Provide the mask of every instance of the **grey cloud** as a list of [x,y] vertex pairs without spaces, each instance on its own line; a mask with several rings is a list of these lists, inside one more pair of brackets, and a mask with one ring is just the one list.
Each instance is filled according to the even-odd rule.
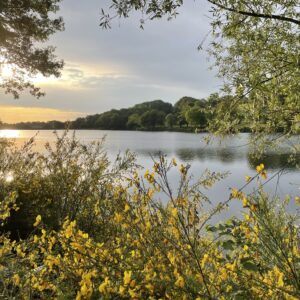
[[63,71],[65,71],[65,73],[67,73],[69,78],[75,80],[76,80],[80,79],[84,77],[84,72],[81,70],[77,68],[67,68]]

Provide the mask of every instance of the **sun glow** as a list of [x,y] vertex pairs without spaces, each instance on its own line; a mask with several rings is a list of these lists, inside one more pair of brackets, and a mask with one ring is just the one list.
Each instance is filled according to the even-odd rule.
[[37,74],[30,78],[30,81],[34,83],[41,84],[57,84],[59,83],[59,79],[53,76],[47,77],[46,77],[41,74]]
[[19,138],[20,136],[20,131],[18,130],[0,130],[0,138]]
[[13,68],[11,66],[7,64],[3,64],[2,66],[1,64],[0,73],[0,77],[4,79],[4,78],[8,78],[13,76],[14,72],[13,73]]
[[58,80],[54,76],[46,77],[41,74],[32,75],[28,74],[26,74],[18,73],[18,69],[16,66],[1,62],[1,58],[0,60],[0,83],[6,81],[4,80],[13,79],[17,76],[20,75],[24,77],[24,80],[29,81],[33,83],[40,84],[48,84],[57,83]]

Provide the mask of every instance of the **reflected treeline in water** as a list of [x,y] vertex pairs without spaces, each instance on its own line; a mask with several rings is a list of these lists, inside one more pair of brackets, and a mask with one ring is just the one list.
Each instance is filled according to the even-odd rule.
[[236,151],[235,149],[223,148],[214,148],[206,147],[208,148],[194,149],[189,149],[185,148],[177,149],[176,154],[177,157],[184,161],[188,161],[191,162],[197,160],[217,160],[224,163],[230,163],[238,160],[239,161],[245,159],[245,153],[242,151]]
[[296,166],[300,164],[300,154],[280,153],[273,152],[265,153],[259,156],[255,155],[247,148],[237,147],[227,148],[207,147],[198,149],[196,148],[179,148],[175,150],[175,153],[169,149],[161,149],[137,150],[137,154],[146,157],[152,156],[157,157],[163,153],[169,157],[175,156],[182,161],[191,163],[198,161],[216,161],[224,164],[228,164],[239,161],[247,161],[250,168],[255,169],[257,165],[263,162],[267,169],[273,170],[285,168],[292,170],[296,170]]
[[273,153],[267,153],[263,154],[258,157],[257,156],[250,153],[248,153],[248,158],[247,156],[248,162],[250,167],[254,169],[259,163],[263,162],[266,168],[275,170],[276,169],[283,169],[283,168],[291,170],[296,170],[300,163],[300,154],[281,153],[277,153],[271,152]]
[[150,156],[157,157],[163,153],[169,157],[175,156],[181,160],[185,162],[201,161],[206,160],[214,160],[219,161],[223,163],[230,163],[238,160],[242,160],[246,159],[246,155],[244,151],[236,151],[235,149],[221,148],[204,147],[199,149],[195,148],[182,148],[174,149],[175,153],[169,149],[151,149],[147,150],[143,149],[139,150],[136,150],[137,154],[146,157]]

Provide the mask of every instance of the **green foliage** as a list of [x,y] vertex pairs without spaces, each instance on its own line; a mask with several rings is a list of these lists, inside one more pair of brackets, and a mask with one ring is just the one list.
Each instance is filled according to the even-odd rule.
[[49,36],[58,31],[63,30],[63,20],[57,16],[55,19],[54,14],[58,12],[60,0],[37,1],[35,0],[1,0],[0,7],[0,68],[6,64],[13,69],[14,73],[13,78],[4,78],[0,85],[1,88],[5,89],[6,93],[12,93],[15,98],[18,98],[20,93],[25,89],[29,89],[30,93],[38,98],[44,94],[37,88],[26,78],[38,73],[47,77],[51,75],[59,76],[63,63],[55,59],[54,52],[54,48],[50,46],[42,47],[41,44],[48,40]]
[[[98,129],[121,130],[135,130],[141,128],[141,116],[147,112],[154,110],[162,112],[163,113],[158,115],[167,114],[172,112],[173,108],[172,104],[164,102],[161,99],[152,101],[141,103],[129,108],[117,110],[115,109],[99,114],[88,116],[85,118],[79,118],[74,121],[72,121],[70,125],[72,129]],[[153,127],[150,121],[149,126],[147,126],[145,122],[142,126],[146,129],[150,129]],[[159,120],[158,124],[163,124]]]
[[33,230],[32,219],[40,213],[50,228],[58,229],[66,218],[76,219],[81,228],[91,233],[105,231],[105,224],[93,224],[95,204],[101,204],[101,209],[105,209],[105,202],[110,200],[112,190],[110,185],[114,180],[123,178],[124,170],[128,171],[134,167],[134,156],[128,153],[123,157],[118,157],[114,163],[109,163],[102,147],[102,142],[83,145],[66,131],[62,136],[58,136],[55,145],[46,144],[44,153],[37,153],[32,150],[33,139],[20,150],[2,145],[0,164],[1,175],[0,180],[0,199],[11,193],[16,193],[16,204],[20,210],[13,212],[3,230],[11,232],[14,239],[26,237]]
[[[239,106],[235,106],[235,97],[231,95],[220,96],[216,92],[205,99],[198,100],[190,97],[184,97],[177,101],[174,105],[158,100],[141,103],[129,108],[124,108],[119,110],[113,109],[104,113],[92,115],[82,118],[78,118],[70,123],[68,122],[51,121],[47,122],[25,122],[14,124],[2,124],[2,128],[11,129],[63,129],[67,128],[78,129],[97,129],[120,130],[154,130],[177,130],[192,131],[194,126],[200,127],[200,130],[205,132],[224,133],[220,128],[225,129],[227,133],[248,132],[252,131],[254,124],[245,114],[247,111],[247,106],[252,101],[248,99],[241,100]],[[275,139],[273,135],[268,136],[264,134],[266,129],[264,122],[255,124],[256,132],[261,136],[255,135],[253,142],[259,142],[265,137],[264,145],[278,139]],[[285,133],[282,127],[268,128],[269,133]],[[160,120],[155,121],[157,113],[153,115],[152,122],[149,112],[153,110],[160,113]],[[150,119],[141,124],[141,117],[144,113]],[[269,141],[266,139],[270,137]]]
[[[242,125],[250,128],[252,132],[266,133],[281,131],[285,133],[296,133],[299,121],[300,107],[300,70],[299,66],[300,30],[299,14],[296,1],[254,1],[250,3],[246,1],[224,0],[220,1],[211,1],[214,5],[212,26],[215,39],[211,53],[215,57],[220,77],[226,81],[224,91],[235,91],[235,96],[226,110],[228,117],[227,124],[220,124],[219,131],[239,131],[235,124],[236,112],[244,116]],[[217,115],[221,116],[221,112]]]
[[93,128],[114,129],[119,129],[126,128],[127,118],[127,116],[121,112],[116,110],[111,110],[111,111],[101,114],[97,117],[96,122],[93,117],[94,116],[88,116],[86,119],[86,127],[89,128]]
[[146,102],[139,104],[136,105],[131,109],[137,113],[142,113],[148,110],[156,110],[164,112],[166,114],[171,113],[173,109],[173,108],[172,104],[165,102],[161,100],[156,100],[152,101]]
[[[157,100],[141,103],[129,108],[125,108],[118,110],[114,109],[100,114],[90,115],[86,117],[77,119],[69,123],[65,123],[56,121],[44,122],[32,122],[12,124],[4,124],[3,127],[10,129],[62,129],[66,128],[79,129],[97,129],[120,130],[135,130],[139,129],[144,130],[150,130],[157,129],[161,130],[166,129],[175,129],[187,125],[185,117],[186,110],[192,107],[198,108],[201,107],[205,108],[206,104],[205,100],[199,100],[189,97],[183,97],[173,105],[161,100]],[[202,124],[201,119],[198,124]],[[143,115],[143,121],[141,120]]]
[[205,100],[200,100],[190,97],[183,97],[177,101],[174,106],[175,110],[175,111],[180,112],[184,112],[191,108],[192,107],[196,106],[200,106],[205,103]]
[[172,113],[168,114],[165,118],[165,125],[170,128],[174,128],[173,127],[176,123],[176,116],[173,114]]
[[146,127],[144,128],[154,129],[155,127],[162,126],[164,125],[165,113],[161,111],[154,109],[149,110],[151,111],[146,111],[146,112],[142,114],[140,121],[141,122],[141,126]]
[[126,125],[128,129],[136,129],[140,128],[141,124],[140,117],[141,116],[137,114],[133,114],[129,116],[128,120]]
[[192,108],[186,111],[185,116],[185,117],[187,121],[190,126],[199,126],[203,129],[206,125],[207,121],[205,113],[201,108],[196,107]]

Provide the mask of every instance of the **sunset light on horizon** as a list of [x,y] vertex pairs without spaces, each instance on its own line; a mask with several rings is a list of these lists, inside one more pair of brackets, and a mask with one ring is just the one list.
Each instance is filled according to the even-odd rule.
[[58,109],[45,108],[37,107],[26,107],[4,106],[0,105],[1,117],[1,121],[5,123],[9,123],[10,124],[20,122],[26,122],[41,121],[45,122],[55,120],[60,121],[64,121],[73,120],[81,116],[85,116],[86,114],[78,112],[60,110]]

